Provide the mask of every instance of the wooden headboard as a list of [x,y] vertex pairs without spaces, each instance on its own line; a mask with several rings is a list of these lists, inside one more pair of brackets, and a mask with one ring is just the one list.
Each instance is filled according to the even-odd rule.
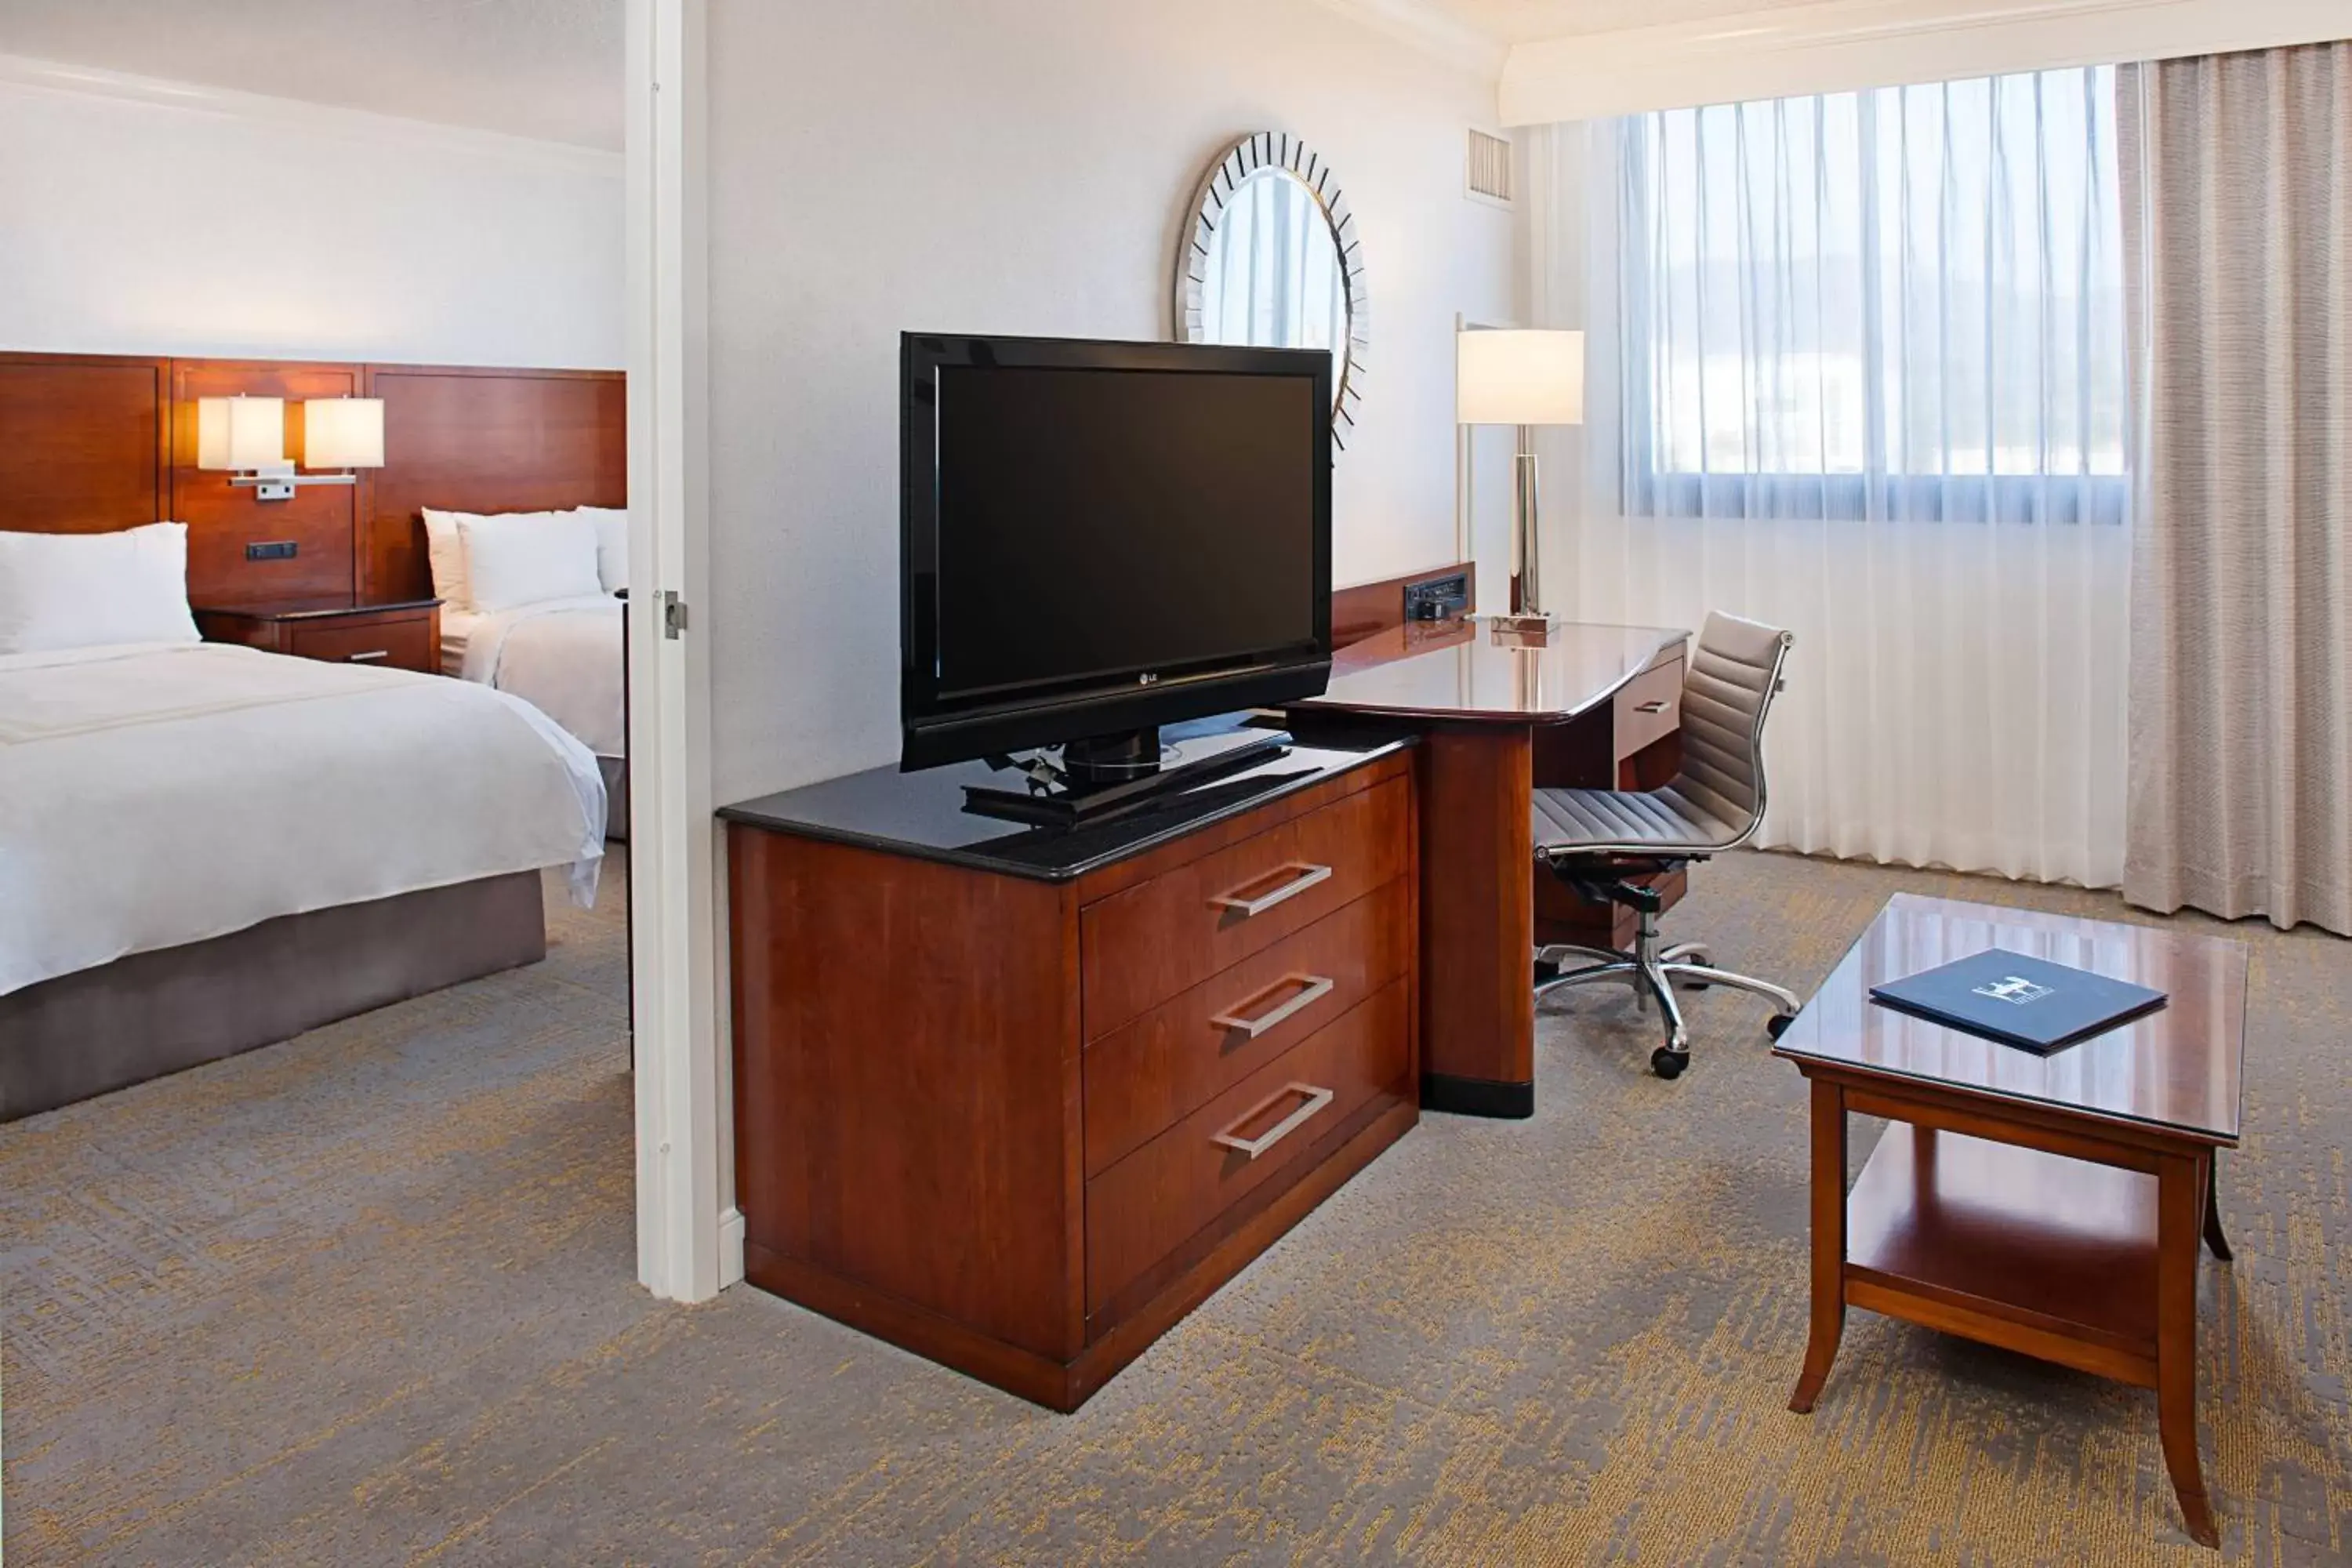
[[487,512],[627,506],[625,379],[618,373],[408,366],[369,366],[364,395],[383,399],[387,463],[362,489],[362,596],[376,600],[426,596],[432,591],[420,509]]
[[170,360],[18,353],[0,355],[0,531],[48,532],[101,532],[166,519],[171,515]]
[[[625,392],[621,373],[0,353],[0,531],[107,531],[166,519],[190,527],[189,595],[194,603],[226,607],[292,600],[382,602],[430,595],[431,586],[418,510],[424,507],[481,512],[626,505]],[[291,501],[266,502],[195,465],[196,398],[241,393],[289,399],[362,395],[384,399],[386,464],[351,487],[303,487]],[[249,560],[248,545],[294,543],[290,557]],[[287,452],[299,461],[299,418],[289,405]]]

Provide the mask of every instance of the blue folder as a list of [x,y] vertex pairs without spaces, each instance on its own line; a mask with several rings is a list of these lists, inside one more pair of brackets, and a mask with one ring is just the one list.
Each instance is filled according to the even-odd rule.
[[1870,995],[1879,1005],[2044,1055],[2163,1007],[2168,999],[2163,992],[1996,947],[1906,978],[1873,986]]

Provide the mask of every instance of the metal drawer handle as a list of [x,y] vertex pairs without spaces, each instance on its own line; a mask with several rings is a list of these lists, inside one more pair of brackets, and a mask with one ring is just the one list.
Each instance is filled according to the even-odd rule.
[[1636,705],[1634,711],[1646,714],[1654,714],[1664,712],[1669,704],[1664,699]]
[[[1336,982],[1330,978],[1304,974],[1286,975],[1278,984],[1300,984],[1304,988],[1270,1011],[1254,1018],[1247,1018],[1230,1014],[1214,1016],[1209,1022],[1223,1028],[1240,1032],[1253,1039],[1265,1034],[1333,992]],[[1256,996],[1268,994],[1262,990]]]
[[1213,1134],[1211,1142],[1240,1152],[1254,1161],[1333,1102],[1336,1091],[1300,1082],[1292,1082],[1231,1124],[1235,1127],[1246,1124],[1290,1095],[1306,1096],[1304,1104],[1255,1140],[1242,1139],[1229,1130]]
[[346,656],[346,662],[361,663],[384,660],[390,657],[390,650],[373,650],[354,653]]
[[1255,899],[1239,897],[1239,890],[1213,898],[1210,901],[1213,906],[1237,911],[1245,919],[1259,915],[1331,879],[1335,872],[1330,866],[1295,862],[1284,868],[1297,871],[1300,874],[1273,890]]

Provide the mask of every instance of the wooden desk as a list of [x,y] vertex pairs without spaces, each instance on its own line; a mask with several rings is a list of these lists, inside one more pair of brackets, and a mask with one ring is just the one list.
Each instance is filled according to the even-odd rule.
[[1529,1117],[1534,1110],[1533,954],[1538,940],[1590,942],[1610,936],[1615,912],[1579,908],[1564,888],[1538,898],[1530,799],[1534,787],[1653,787],[1679,767],[1678,710],[1688,632],[1564,623],[1541,647],[1499,641],[1487,623],[1473,619],[1392,627],[1340,651],[1327,694],[1291,710],[1290,725],[1306,739],[1338,714],[1402,721],[1424,733],[1417,756],[1421,784],[1423,1107],[1497,1117]]
[[[1856,942],[1774,1048],[1800,1067],[1811,1085],[1811,1296],[1810,1344],[1790,1408],[1808,1414],[1824,1388],[1850,1304],[2158,1391],[2161,1447],[2189,1535],[2210,1548],[2219,1540],[2201,1476],[2196,1426],[2196,1296],[2200,1239],[2222,1260],[2231,1257],[2214,1202],[2218,1151],[2238,1144],[2248,950],[2232,940],[1899,894]],[[1995,946],[2167,991],[2167,1008],[2045,1057],[1874,1005],[1868,989]],[[1891,1121],[1849,1196],[1845,1183],[1849,1111]]]

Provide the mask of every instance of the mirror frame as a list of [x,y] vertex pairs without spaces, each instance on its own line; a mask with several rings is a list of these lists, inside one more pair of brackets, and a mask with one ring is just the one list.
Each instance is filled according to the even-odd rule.
[[1344,449],[1356,426],[1369,345],[1369,314],[1362,249],[1356,225],[1344,193],[1329,164],[1301,140],[1286,132],[1264,132],[1239,139],[1223,153],[1198,189],[1177,270],[1175,298],[1177,337],[1187,343],[1207,343],[1204,318],[1205,269],[1219,225],[1236,191],[1254,174],[1274,169],[1293,177],[1317,204],[1328,228],[1339,258],[1346,296],[1348,341],[1339,361],[1332,421],[1334,448]]

